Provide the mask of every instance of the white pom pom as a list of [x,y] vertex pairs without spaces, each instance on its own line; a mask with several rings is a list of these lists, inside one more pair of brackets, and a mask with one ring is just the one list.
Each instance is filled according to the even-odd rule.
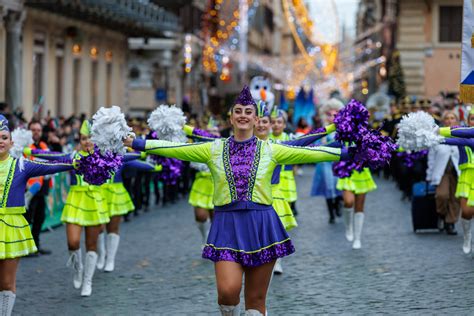
[[409,151],[420,151],[437,145],[442,141],[442,137],[437,132],[437,126],[432,116],[424,112],[415,112],[404,116],[399,124],[397,144]]
[[17,128],[11,133],[13,144],[12,148],[10,150],[10,155],[15,158],[19,159],[19,158],[23,157],[23,154],[24,148],[34,143],[32,136],[32,131],[21,128]]
[[176,106],[160,105],[152,112],[148,120],[148,124],[150,128],[156,132],[159,139],[177,142],[186,142],[186,137],[183,131],[183,127],[186,122],[186,118],[182,110]]
[[125,117],[118,106],[113,106],[109,108],[101,107],[92,118],[91,137],[92,142],[103,152],[108,151],[116,153],[123,154],[126,152],[122,141],[128,136],[132,129],[127,124]]

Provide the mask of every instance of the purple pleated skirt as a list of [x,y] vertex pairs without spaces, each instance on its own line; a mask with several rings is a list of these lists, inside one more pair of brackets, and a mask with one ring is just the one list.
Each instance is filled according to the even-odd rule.
[[203,250],[202,257],[216,262],[221,261],[230,261],[238,263],[246,267],[255,267],[292,254],[295,250],[293,245],[276,212],[270,205],[268,208],[255,210],[251,209],[247,209],[230,211],[215,211],[212,225],[208,237],[207,243]]

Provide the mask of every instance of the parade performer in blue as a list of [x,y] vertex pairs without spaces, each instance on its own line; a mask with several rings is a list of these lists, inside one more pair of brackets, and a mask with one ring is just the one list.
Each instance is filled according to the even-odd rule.
[[[340,209],[341,191],[336,189],[338,178],[333,173],[331,162],[324,162],[316,164],[311,191],[311,196],[323,196],[325,197],[329,215],[329,223],[331,224],[335,223],[336,216],[341,216]],[[325,125],[333,124],[334,118],[338,111],[342,109],[345,105],[340,101],[333,98],[324,103],[320,111],[322,114],[322,119]],[[320,141],[320,145],[326,145],[335,141],[335,137],[334,134],[329,134]]]

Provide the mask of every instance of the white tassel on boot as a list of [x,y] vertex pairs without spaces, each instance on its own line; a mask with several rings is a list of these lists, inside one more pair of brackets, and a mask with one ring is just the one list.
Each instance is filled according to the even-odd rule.
[[0,316],[11,316],[12,314],[13,307],[15,302],[16,294],[11,291],[0,291]]
[[103,269],[105,265],[106,255],[105,232],[104,234],[103,232],[99,234],[97,244],[98,259],[97,264],[97,269],[101,270]]
[[361,247],[361,236],[364,220],[364,213],[362,212],[356,212],[354,216],[354,236],[353,249],[360,249]]
[[346,239],[351,243],[354,239],[353,227],[354,217],[354,212],[352,208],[348,208],[344,207],[343,210],[344,221],[345,227],[345,233]]
[[463,251],[465,254],[469,254],[471,251],[472,246],[471,245],[472,241],[471,226],[471,220],[467,220],[463,218],[461,218],[461,222],[463,230],[464,236]]
[[93,251],[88,251],[86,254],[85,263],[84,274],[82,288],[81,292],[81,296],[90,296],[92,292],[92,279],[96,268],[98,257],[97,253]]
[[114,270],[116,253],[119,245],[120,238],[119,234],[111,233],[107,235],[107,253],[105,266],[104,271],[109,272],[115,271]]
[[78,249],[74,251],[69,251],[70,256],[66,265],[67,267],[71,267],[74,269],[73,284],[74,288],[77,289],[81,288],[83,279],[83,265],[82,260],[81,249]]
[[234,305],[219,305],[219,308],[222,316],[240,316],[240,305],[232,306]]

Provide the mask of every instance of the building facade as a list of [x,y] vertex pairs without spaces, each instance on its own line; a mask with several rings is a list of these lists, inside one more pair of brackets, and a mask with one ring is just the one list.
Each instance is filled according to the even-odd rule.
[[85,0],[73,1],[42,1],[28,0],[22,1],[0,0],[0,9],[4,21],[0,25],[0,96],[0,101],[5,100],[12,110],[21,108],[28,119],[36,115],[68,116],[83,113],[90,117],[100,106],[118,105],[127,111],[127,85],[128,37],[138,34],[161,35],[163,31],[178,29],[177,19],[156,5],[128,0],[122,1],[96,1],[92,2]]
[[402,66],[405,74],[406,90],[408,95],[423,96],[431,98],[446,92],[458,93],[460,80],[462,19],[462,0],[433,0],[421,1],[399,0],[399,9],[398,28],[397,47],[400,52]]

